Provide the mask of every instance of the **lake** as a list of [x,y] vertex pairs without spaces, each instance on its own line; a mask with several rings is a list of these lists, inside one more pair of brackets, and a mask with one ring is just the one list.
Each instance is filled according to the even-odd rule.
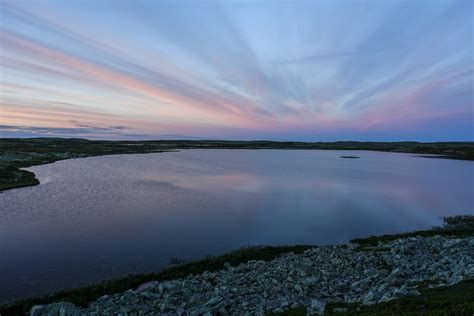
[[[35,172],[41,184],[37,186],[11,190],[0,193],[0,301],[81,285],[129,273],[152,272],[168,265],[171,258],[194,259],[251,245],[272,244],[325,244],[342,243],[356,237],[424,229],[440,224],[442,216],[474,213],[474,162],[422,157],[409,154],[357,151],[280,150],[186,150],[178,152],[105,156],[62,161],[27,169]],[[341,155],[357,156],[361,159],[341,159]]]

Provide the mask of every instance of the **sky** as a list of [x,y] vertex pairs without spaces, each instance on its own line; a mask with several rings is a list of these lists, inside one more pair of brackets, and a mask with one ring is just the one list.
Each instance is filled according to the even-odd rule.
[[0,137],[80,137],[92,139],[150,139],[173,138],[296,140],[309,141],[359,140],[380,141],[411,140],[420,141],[474,141],[474,2],[441,0],[380,1],[337,0],[287,1],[172,1],[78,0],[46,1],[0,0]]

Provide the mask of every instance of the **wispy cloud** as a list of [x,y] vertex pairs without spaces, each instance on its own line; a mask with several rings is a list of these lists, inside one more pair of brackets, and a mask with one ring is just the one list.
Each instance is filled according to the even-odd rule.
[[[39,136],[76,137],[104,136],[115,138],[137,136],[136,134],[123,133],[123,130],[128,128],[122,126],[118,126],[101,127],[77,124],[77,127],[73,128],[46,127],[28,126],[20,126],[0,125],[0,135],[3,137],[16,137]],[[144,136],[143,134],[138,136]]]
[[473,52],[474,23],[472,2],[463,0],[435,2],[417,1],[384,3],[373,1],[340,3],[320,1],[312,2],[176,2],[124,1],[116,2],[102,1],[93,3],[45,1],[41,3],[0,1],[1,56],[0,123],[4,125],[3,133],[12,133],[16,125],[19,133],[30,135],[83,135],[89,137],[126,137],[185,133],[202,137],[260,138],[265,137],[318,139],[329,136],[334,138],[393,137],[411,130],[414,138],[440,138],[433,121],[445,119],[445,139],[471,139],[472,122],[452,119],[463,115],[472,118],[474,101]]

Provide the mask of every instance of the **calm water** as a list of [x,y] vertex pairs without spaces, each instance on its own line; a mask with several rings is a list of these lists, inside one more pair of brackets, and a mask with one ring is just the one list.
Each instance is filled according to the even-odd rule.
[[[197,258],[255,244],[323,244],[344,242],[355,237],[427,228],[440,223],[440,216],[464,213],[474,214],[474,162],[417,157],[409,154],[371,152],[272,150],[190,150],[174,153],[106,156],[63,161],[30,168],[41,181],[41,185],[8,191],[0,194],[0,301],[78,285],[128,273],[155,271],[168,264],[171,257]],[[361,159],[341,159],[339,155],[358,155]]]

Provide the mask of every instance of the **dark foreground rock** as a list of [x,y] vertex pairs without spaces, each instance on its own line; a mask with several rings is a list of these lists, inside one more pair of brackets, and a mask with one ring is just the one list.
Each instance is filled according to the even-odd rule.
[[31,310],[31,315],[224,315],[236,314],[245,315],[263,314],[267,312],[282,312],[290,308],[302,306],[307,307],[308,314],[323,314],[327,303],[334,302],[373,304],[392,300],[405,295],[419,295],[418,287],[425,286],[433,287],[452,285],[466,279],[474,278],[474,237],[455,239],[437,236],[433,237],[412,237],[400,239],[385,243],[380,242],[374,247],[361,249],[355,244],[319,247],[307,250],[304,254],[287,254],[269,262],[253,261],[216,272],[208,272],[178,280],[163,282],[152,281],[123,293],[103,296],[85,308],[80,308],[70,303],[64,302],[40,306],[34,306]]

